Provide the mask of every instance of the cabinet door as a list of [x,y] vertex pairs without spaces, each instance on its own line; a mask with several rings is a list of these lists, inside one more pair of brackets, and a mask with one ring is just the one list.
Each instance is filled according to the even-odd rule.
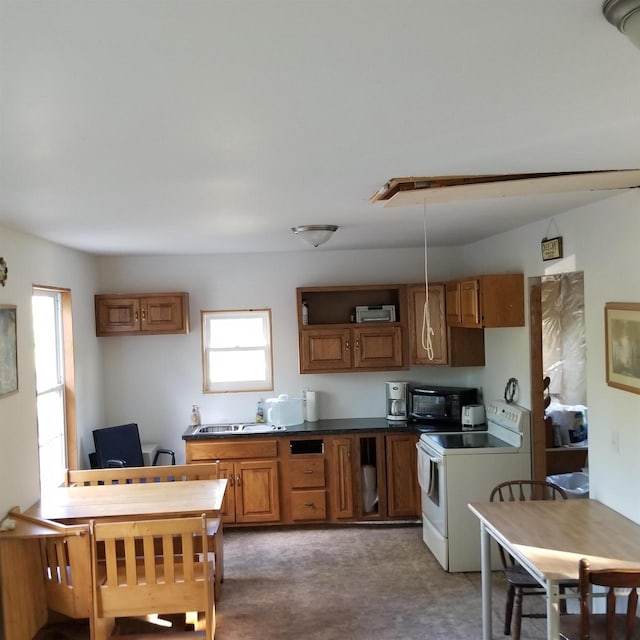
[[331,328],[305,330],[300,333],[301,349],[301,372],[346,370],[351,368],[351,329]]
[[354,516],[354,500],[352,462],[353,438],[347,437],[333,437],[331,440],[331,458],[333,467],[331,476],[332,482],[332,503],[333,515],[336,519],[351,518]]
[[141,320],[140,327],[141,331],[157,333],[167,332],[168,333],[178,333],[185,332],[186,313],[185,313],[183,296],[179,295],[164,295],[162,296],[149,296],[141,298]]
[[275,522],[280,519],[278,470],[278,460],[251,460],[235,462],[235,487],[236,509],[236,522],[243,523]]
[[462,325],[468,327],[482,327],[482,319],[480,311],[480,285],[478,279],[469,279],[461,282],[460,289],[461,317]]
[[394,434],[386,436],[386,458],[388,515],[392,517],[415,517],[419,514],[418,507],[417,460],[417,452],[416,448],[417,438],[416,434]]
[[402,328],[398,327],[377,326],[373,327],[353,328],[354,337],[353,364],[354,368],[363,369],[373,369],[384,370],[392,368],[402,368],[403,362]]
[[108,296],[96,296],[95,300],[96,312],[96,336],[114,335],[125,333],[136,332],[140,330],[140,300],[137,298],[122,298],[124,297],[111,298]]
[[424,318],[425,288],[423,284],[410,287],[409,292],[410,327],[411,363],[425,365],[438,365],[447,364],[448,360],[447,353],[447,328],[445,322],[445,291],[444,285],[428,285],[430,323],[434,333],[430,338],[434,356],[430,359],[426,350],[423,346],[422,341]]
[[233,462],[220,461],[220,478],[227,478],[227,485],[222,503],[220,514],[223,523],[234,523],[236,520],[235,493],[235,467]]
[[453,326],[461,324],[461,310],[460,287],[460,282],[458,281],[446,283],[445,287],[446,297],[446,319],[447,323]]

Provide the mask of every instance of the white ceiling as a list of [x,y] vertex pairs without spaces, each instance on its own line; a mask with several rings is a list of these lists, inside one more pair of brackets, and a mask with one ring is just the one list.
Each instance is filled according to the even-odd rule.
[[[640,51],[604,19],[598,0],[0,0],[0,224],[96,254],[128,255],[313,250],[288,230],[296,224],[339,224],[335,236],[320,249],[409,247],[421,245],[423,206],[383,209],[368,199],[387,179],[400,176],[596,170],[640,167]],[[430,245],[462,244],[611,195],[599,192],[434,205],[427,208]]]

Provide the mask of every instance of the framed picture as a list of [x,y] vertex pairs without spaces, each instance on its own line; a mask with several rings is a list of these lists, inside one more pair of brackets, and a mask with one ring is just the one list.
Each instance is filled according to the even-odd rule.
[[609,386],[640,394],[640,303],[630,303],[610,302],[605,305],[606,374],[606,381]]
[[17,360],[16,305],[0,305],[0,397],[16,392],[18,388],[17,365]]

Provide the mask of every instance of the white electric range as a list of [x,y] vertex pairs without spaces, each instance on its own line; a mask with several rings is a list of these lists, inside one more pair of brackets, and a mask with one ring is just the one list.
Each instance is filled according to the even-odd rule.
[[[518,405],[495,400],[485,406],[487,422],[486,430],[454,433],[423,433],[418,443],[418,478],[421,489],[423,530],[424,541],[444,569],[451,572],[480,571],[480,529],[477,519],[468,509],[468,502],[488,501],[492,488],[504,480],[531,479],[531,440],[530,411]],[[495,559],[499,554],[491,554]]]

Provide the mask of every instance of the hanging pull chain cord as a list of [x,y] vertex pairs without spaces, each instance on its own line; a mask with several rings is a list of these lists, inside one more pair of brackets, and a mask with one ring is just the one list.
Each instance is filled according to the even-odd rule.
[[518,380],[515,378],[510,378],[507,383],[505,389],[504,393],[504,397],[505,401],[509,404],[513,403],[518,390]]
[[429,293],[428,289],[429,283],[428,279],[427,252],[427,234],[426,211],[426,199],[424,205],[423,219],[424,239],[424,264],[425,286],[425,300],[423,310],[423,318],[421,336],[422,347],[426,352],[429,360],[434,360],[434,355],[432,337],[435,334],[431,325],[429,306]]

